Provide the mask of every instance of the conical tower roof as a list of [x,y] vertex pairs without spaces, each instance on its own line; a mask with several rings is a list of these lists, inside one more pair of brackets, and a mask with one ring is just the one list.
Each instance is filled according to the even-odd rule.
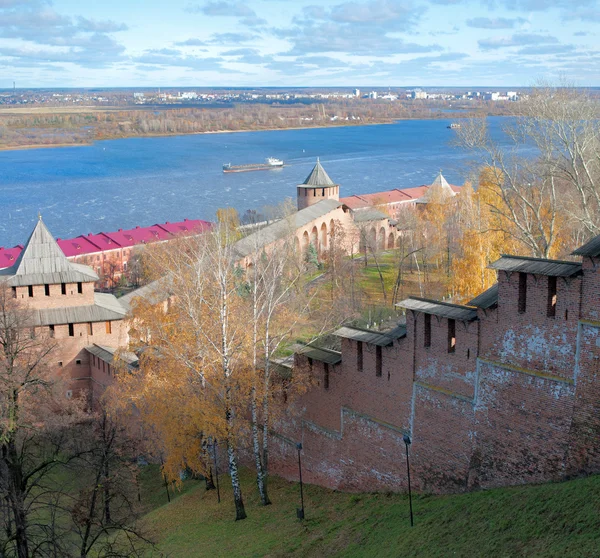
[[8,281],[13,286],[84,282],[97,281],[98,277],[91,268],[82,265],[71,263],[64,254],[42,220],[40,215],[38,221],[23,250],[12,267],[0,271],[0,275],[9,277]]
[[319,187],[336,186],[322,166],[318,158],[317,163],[311,172],[302,184],[302,186]]
[[442,173],[441,169],[433,182],[430,187],[440,187],[444,190],[446,190],[453,193],[453,192],[450,186],[442,174]]
[[416,203],[429,203],[434,193],[438,193],[441,192],[442,196],[446,197],[456,195],[447,181],[443,176],[441,169],[438,174],[432,183],[428,188],[426,193],[420,198],[416,200]]

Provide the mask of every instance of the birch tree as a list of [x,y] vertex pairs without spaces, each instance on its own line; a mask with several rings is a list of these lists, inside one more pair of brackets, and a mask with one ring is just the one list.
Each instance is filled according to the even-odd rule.
[[[297,264],[299,255],[294,253],[294,232],[291,226],[285,235],[274,243],[267,243],[260,230],[249,237],[252,244],[252,251],[247,260],[246,278],[249,292],[249,303],[251,307],[252,339],[252,382],[250,392],[251,430],[252,445],[257,476],[257,486],[262,505],[270,505],[267,485],[269,456],[269,436],[275,409],[272,404],[273,400],[273,359],[279,349],[285,344],[306,315],[310,307],[311,297],[303,283],[303,270]],[[299,378],[296,378],[295,386],[300,386]]]
[[129,397],[141,411],[143,419],[150,422],[161,435],[167,451],[165,471],[175,480],[179,469],[188,467],[203,474],[207,473],[205,460],[201,458],[203,440],[209,436],[225,443],[232,485],[236,521],[246,517],[238,469],[238,446],[241,420],[240,411],[250,375],[249,330],[250,316],[242,297],[243,280],[235,265],[232,238],[234,234],[226,224],[221,224],[200,238],[181,239],[153,252],[155,272],[169,277],[169,292],[172,302],[167,308],[152,301],[143,301],[134,309],[133,320],[141,334],[137,349],[143,348],[139,375],[124,375],[121,381],[124,396]]

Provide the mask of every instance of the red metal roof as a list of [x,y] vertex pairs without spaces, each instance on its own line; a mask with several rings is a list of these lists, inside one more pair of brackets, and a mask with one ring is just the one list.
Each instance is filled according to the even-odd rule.
[[23,245],[18,245],[12,248],[8,248],[0,247],[0,268],[10,267],[14,265],[19,255],[23,249]]
[[[339,200],[351,209],[355,209],[373,206],[407,202],[412,202],[424,196],[431,186],[425,185],[420,186],[403,189],[396,189],[368,194],[356,195],[339,199]],[[449,185],[455,193],[460,192],[461,186]]]
[[75,238],[63,240],[64,239],[57,239],[57,243],[63,252],[67,257],[73,257],[78,255],[94,253],[99,251],[100,249],[97,245],[93,243],[85,236],[82,235]]
[[155,226],[163,229],[173,235],[186,235],[190,233],[200,233],[210,229],[211,225],[209,222],[200,220],[194,220],[184,219],[184,222],[157,224]]
[[[137,227],[126,230],[120,229],[115,232],[102,232],[95,234],[91,233],[70,239],[57,239],[57,243],[67,257],[71,257],[130,247],[141,244],[146,244],[151,242],[168,240],[180,235],[199,234],[211,228],[211,223],[206,221],[185,219],[181,222],[158,224],[147,227]],[[11,248],[0,247],[0,268],[11,267],[14,263],[23,249],[22,244]]]

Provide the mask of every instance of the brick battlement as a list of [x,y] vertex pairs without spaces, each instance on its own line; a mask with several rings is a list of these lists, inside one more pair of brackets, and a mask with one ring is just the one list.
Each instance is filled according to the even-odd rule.
[[403,434],[412,436],[411,457],[415,487],[424,492],[452,492],[514,484],[545,482],[600,471],[600,279],[595,258],[584,257],[583,264],[502,258],[492,266],[498,269],[498,285],[473,301],[473,307],[460,307],[412,298],[399,304],[406,309],[406,334],[389,337],[343,328],[341,362],[332,365],[301,354],[295,355],[295,366],[311,371],[317,386],[294,403],[289,420],[280,421],[274,441],[275,455],[271,461],[277,473],[296,479],[297,467],[289,440],[302,442],[305,480],[332,488],[361,491],[406,489]]

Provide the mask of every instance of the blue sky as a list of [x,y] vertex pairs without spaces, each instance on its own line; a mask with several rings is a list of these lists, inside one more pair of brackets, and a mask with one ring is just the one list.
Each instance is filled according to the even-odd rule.
[[0,87],[45,87],[112,86],[419,86],[448,85],[529,86],[537,79],[564,80],[579,86],[600,86],[600,0],[320,0],[118,0],[0,0]]

